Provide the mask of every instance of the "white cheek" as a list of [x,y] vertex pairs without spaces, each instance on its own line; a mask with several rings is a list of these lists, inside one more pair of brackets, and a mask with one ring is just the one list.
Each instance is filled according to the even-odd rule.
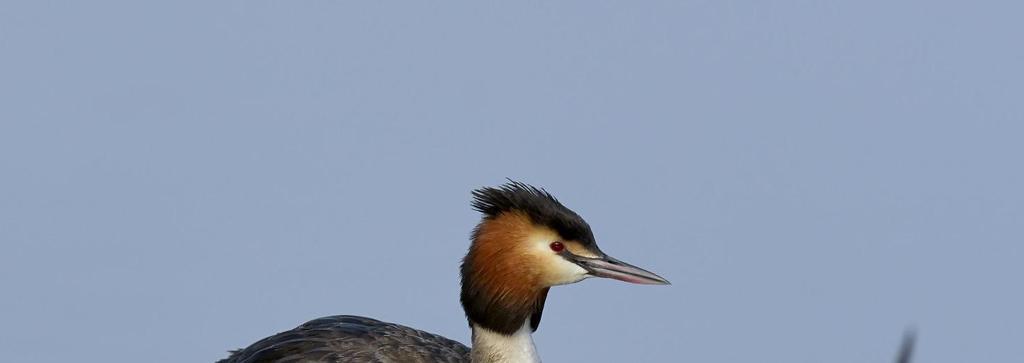
[[530,243],[533,247],[532,254],[539,257],[539,259],[543,265],[544,279],[549,285],[559,285],[568,284],[580,281],[589,276],[586,270],[560,256],[555,252],[550,249],[550,242],[560,240],[557,235],[541,233],[531,236]]
[[555,257],[558,259],[554,273],[554,281],[551,283],[555,285],[567,284],[577,282],[582,280],[588,276],[586,270],[573,263],[570,262],[561,257],[556,255]]

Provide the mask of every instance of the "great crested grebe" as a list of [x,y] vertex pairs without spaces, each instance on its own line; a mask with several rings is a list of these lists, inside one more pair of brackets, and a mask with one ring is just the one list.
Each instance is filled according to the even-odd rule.
[[482,363],[513,362],[540,362],[531,335],[538,328],[549,287],[574,283],[591,276],[604,277],[640,284],[670,284],[667,280],[653,273],[608,256],[598,248],[590,227],[579,215],[567,208],[546,191],[520,182],[511,181],[498,187],[487,187],[473,191],[472,207],[482,213],[482,219],[472,232],[472,242],[461,266],[461,302],[472,331],[472,348],[444,337],[404,326],[363,317],[341,315],[315,319],[293,329],[268,337],[237,351],[217,363],[294,362],[465,362]]

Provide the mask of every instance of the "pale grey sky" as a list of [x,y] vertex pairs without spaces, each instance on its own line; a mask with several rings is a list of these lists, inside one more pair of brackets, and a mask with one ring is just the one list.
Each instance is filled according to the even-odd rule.
[[458,264],[478,216],[469,207],[469,190],[513,178],[545,187],[590,221],[604,251],[658,273],[675,283],[664,288],[595,280],[552,290],[536,340],[542,357],[551,362],[889,362],[907,326],[920,329],[919,363],[1010,362],[1024,358],[1024,263],[1024,169],[1022,10],[1017,2],[853,1],[642,1],[411,2],[291,1],[55,2],[10,0],[0,3],[0,347],[5,362],[113,361],[210,362],[257,339],[323,315],[357,314],[398,322],[467,342],[468,332],[458,301]]

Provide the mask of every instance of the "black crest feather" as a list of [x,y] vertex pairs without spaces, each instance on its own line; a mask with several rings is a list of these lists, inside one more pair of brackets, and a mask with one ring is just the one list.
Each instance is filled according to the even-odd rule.
[[556,198],[542,188],[535,187],[519,181],[509,180],[509,182],[497,187],[485,187],[473,191],[472,207],[483,214],[485,218],[493,218],[503,213],[514,211],[524,213],[535,223],[547,226],[557,232],[564,238],[577,241],[585,245],[590,245],[594,243],[594,238],[589,224],[580,216],[560,203]]
[[514,210],[523,210],[541,207],[541,204],[553,204],[564,208],[558,200],[544,189],[535,187],[521,182],[509,180],[506,184],[496,187],[483,187],[472,192],[474,199],[471,205],[475,210],[493,218],[503,212]]

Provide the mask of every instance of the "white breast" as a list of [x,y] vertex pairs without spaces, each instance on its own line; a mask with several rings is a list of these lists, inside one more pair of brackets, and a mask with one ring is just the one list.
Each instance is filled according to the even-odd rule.
[[471,349],[471,358],[473,363],[541,363],[532,339],[530,326],[528,320],[519,330],[510,335],[501,334],[481,327],[474,324],[472,328],[473,332],[473,343]]

